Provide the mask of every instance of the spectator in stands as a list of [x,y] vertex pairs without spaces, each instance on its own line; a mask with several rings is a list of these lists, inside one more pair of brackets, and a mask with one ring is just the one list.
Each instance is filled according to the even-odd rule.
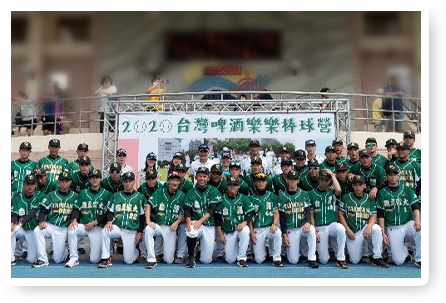
[[[382,99],[383,98],[379,97],[374,100],[372,104],[373,112],[373,121],[374,127],[376,132],[383,132],[385,131],[387,127],[387,122],[383,119],[386,119],[386,116],[385,116],[383,111],[379,111],[382,110]],[[381,95],[384,93],[384,89],[380,87],[377,91],[377,95]]]
[[[152,79],[151,83],[152,85],[146,90],[146,94],[157,94],[166,93],[167,91],[167,85],[165,81],[157,77],[156,77]],[[161,104],[155,104],[153,105],[149,105],[148,108],[149,111],[162,111],[163,107]],[[157,96],[151,96],[147,99],[150,101],[159,101],[161,97]]]
[[[330,89],[328,87],[324,87],[319,91],[322,93],[330,93]],[[321,98],[324,99],[330,99],[330,95],[328,94],[321,94]],[[322,109],[328,108],[327,107],[328,103],[321,103],[320,105]]]
[[[100,96],[105,97],[101,99],[99,106],[98,111],[100,115],[100,128],[99,130],[101,134],[103,132],[104,124],[104,115],[107,98],[109,97],[117,94],[117,90],[115,86],[113,85],[112,84],[112,80],[110,76],[104,76],[101,80],[101,84],[102,86],[93,94],[96,96]],[[111,121],[112,125],[114,125],[114,121]]]
[[53,81],[52,85],[55,87],[56,93],[59,97],[60,98],[66,98],[66,93],[64,89],[60,88],[59,83],[56,79],[55,81]]
[[383,113],[388,119],[392,119],[394,123],[390,122],[389,124],[391,125],[389,131],[403,132],[403,100],[401,97],[409,97],[409,94],[406,93],[400,85],[400,77],[397,75],[392,75],[390,78],[390,84],[384,88],[384,95],[395,97],[400,97],[391,99],[389,98],[384,99],[382,107],[385,110],[389,110]]
[[[253,97],[254,100],[273,100],[272,96],[270,94],[266,93],[263,93],[259,94],[255,94]],[[263,91],[267,91],[266,87],[265,89],[264,87]]]
[[19,136],[26,136],[24,135],[32,136],[33,132],[37,125],[36,111],[34,103],[30,100],[24,92],[20,92],[17,94],[12,94],[12,101],[20,106],[20,110],[17,114],[15,118],[15,122],[19,129]]
[[43,135],[52,135],[55,129],[57,135],[57,130],[58,124],[56,123],[57,117],[61,118],[60,113],[60,108],[57,93],[55,87],[52,85],[50,85],[47,90],[47,93],[42,97],[43,103],[43,113],[41,119],[43,123],[42,127]]

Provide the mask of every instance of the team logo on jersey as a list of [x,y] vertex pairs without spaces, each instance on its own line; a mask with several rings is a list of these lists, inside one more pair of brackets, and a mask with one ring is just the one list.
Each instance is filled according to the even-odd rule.
[[315,207],[320,207],[320,201],[315,201]]
[[196,200],[194,203],[194,208],[199,209],[200,209],[200,205],[199,201]]
[[228,209],[225,207],[223,210],[223,216],[228,216]]
[[20,217],[25,216],[25,209],[24,208],[20,208],[18,212],[18,213]]
[[241,205],[237,206],[237,214],[243,214],[243,209]]
[[173,209],[175,211],[173,212],[178,212],[180,210],[180,206],[179,205],[175,205]]
[[256,213],[257,213],[259,209],[259,205],[254,205],[254,206]]
[[14,178],[17,178],[19,173],[18,171],[14,171]]
[[165,209],[165,204],[164,203],[160,203],[159,208],[160,211],[164,211]]

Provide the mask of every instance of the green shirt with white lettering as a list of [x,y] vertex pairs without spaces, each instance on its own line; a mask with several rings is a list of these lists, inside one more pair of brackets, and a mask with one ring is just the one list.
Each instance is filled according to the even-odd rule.
[[302,189],[298,188],[296,193],[290,194],[286,191],[281,193],[278,197],[278,201],[279,211],[284,212],[286,220],[286,229],[299,228],[306,223],[304,209],[309,206],[311,206],[308,193]]
[[[222,199],[220,192],[213,186],[209,185],[203,190],[199,189],[197,184],[193,189],[189,190],[185,198],[184,206],[192,208],[191,220],[194,221],[201,219],[206,213],[210,204],[217,204],[221,203]],[[213,216],[212,216],[202,224],[204,225],[209,226],[215,226],[215,221]]]
[[[108,191],[100,187],[97,192],[91,190],[91,188],[86,188],[81,191],[78,198],[78,203],[73,207],[79,210],[80,214],[79,223],[83,224],[87,224],[96,220],[103,216],[107,210],[107,205],[110,199],[112,194]],[[105,222],[103,222],[98,225],[104,227]]]
[[13,193],[18,193],[22,192],[24,180],[27,175],[32,174],[37,167],[37,162],[36,162],[32,160],[28,160],[27,162],[23,162],[19,159],[12,161],[11,162],[11,180],[14,180],[13,184],[11,189]]
[[68,160],[60,156],[53,158],[49,156],[45,156],[45,157],[39,160],[37,165],[38,169],[42,167],[46,169],[47,173],[47,181],[50,182],[57,181],[60,173],[65,169],[68,164]]
[[164,187],[157,190],[150,198],[148,202],[151,206],[156,212],[155,222],[159,225],[172,225],[180,217],[181,213],[182,206],[185,198],[185,194],[182,191],[178,190],[173,194],[169,193],[168,187]]
[[329,225],[337,220],[335,210],[335,206],[334,191],[333,189],[329,189],[325,191],[320,191],[318,187],[308,193],[310,200],[312,208],[314,214],[315,226],[320,226]]
[[227,192],[226,194],[222,196],[222,201],[220,204],[218,212],[222,215],[222,228],[223,232],[228,233],[233,233],[238,225],[244,221],[244,216],[247,214],[255,211],[254,207],[251,202],[249,198],[243,194],[238,193],[236,197],[229,197]]
[[378,192],[377,197],[377,208],[385,211],[385,225],[390,226],[404,225],[405,224],[413,219],[413,215],[411,205],[419,202],[419,201],[414,192],[414,191],[407,186],[400,184],[395,191],[387,186]]
[[[32,209],[40,209],[40,204],[46,194],[42,193],[35,193],[33,196],[29,197],[26,196],[25,193],[18,193],[13,197],[11,205],[12,205],[11,213],[18,215],[20,221],[24,217],[28,215]],[[21,227],[25,230],[34,230],[38,225],[38,219],[37,215],[33,217]]]
[[114,214],[113,224],[118,226],[118,227],[130,230],[138,230],[140,226],[140,216],[144,214],[144,209],[147,201],[143,194],[139,193],[138,191],[134,191],[131,193],[126,193],[123,191],[121,191],[112,195],[107,206],[107,209]]
[[368,223],[371,216],[376,213],[376,202],[369,197],[367,193],[363,193],[362,197],[359,198],[352,192],[342,196],[339,206],[340,211],[344,213],[345,215],[346,222],[349,228],[355,233],[361,230]]
[[266,191],[263,195],[255,194],[249,197],[255,209],[255,217],[253,217],[253,228],[260,228],[267,227],[271,226],[274,220],[274,213],[278,208],[278,200],[276,195],[270,191]]
[[40,206],[45,208],[49,210],[45,221],[51,224],[62,227],[68,227],[71,221],[71,218],[74,205],[78,203],[78,194],[70,190],[66,193],[61,193],[59,189],[48,193],[42,201],[41,200]]

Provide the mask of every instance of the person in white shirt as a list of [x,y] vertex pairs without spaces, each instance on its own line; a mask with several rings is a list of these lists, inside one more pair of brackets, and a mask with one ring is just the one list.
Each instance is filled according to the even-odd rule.
[[117,159],[116,157],[117,162],[121,165],[122,170],[122,174],[126,174],[125,173],[130,171],[130,172],[134,173],[133,168],[130,166],[126,164],[126,160],[127,154],[126,150],[122,149],[118,149],[117,152]]
[[110,76],[104,76],[101,80],[101,84],[102,86],[98,88],[94,94],[96,96],[100,96],[105,97],[101,99],[98,109],[98,113],[100,114],[100,131],[102,134],[103,130],[104,122],[103,123],[106,103],[108,97],[112,96],[117,94],[117,90],[115,86],[113,85],[112,84],[112,80]]
[[200,157],[191,164],[190,173],[191,180],[195,183],[196,183],[195,177],[197,169],[200,167],[204,166],[210,170],[211,167],[215,164],[217,164],[212,160],[208,158],[209,154],[209,147],[205,144],[201,144],[198,149],[198,156]]
[[251,158],[258,156],[260,156],[260,150],[261,146],[259,141],[256,139],[252,139],[249,144],[249,152],[250,156],[246,157],[246,159],[242,160],[241,163],[241,167],[242,175],[247,177],[250,173],[251,163]]
[[[272,177],[282,174],[281,164],[280,166],[280,164],[283,159],[289,159],[291,158],[291,154],[289,150],[288,150],[284,145],[279,153],[279,157],[280,161],[278,161],[277,165],[273,166],[275,167],[271,169],[271,173]],[[293,164],[294,165],[295,165],[294,161]]]
[[307,163],[309,159],[310,160],[315,159],[319,162],[317,163],[322,163],[325,159],[325,157],[323,157],[316,155],[316,142],[312,139],[310,139],[305,142],[305,150],[307,153]]

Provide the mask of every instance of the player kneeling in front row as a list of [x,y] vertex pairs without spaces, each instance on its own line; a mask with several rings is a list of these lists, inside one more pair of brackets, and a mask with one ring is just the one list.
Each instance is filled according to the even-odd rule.
[[58,180],[59,189],[51,192],[40,202],[39,226],[34,229],[34,237],[37,247],[37,260],[33,263],[32,267],[41,267],[49,265],[46,250],[45,238],[52,238],[53,259],[55,263],[60,263],[67,259],[68,255],[68,251],[66,245],[67,232],[71,219],[73,208],[78,202],[78,194],[70,190],[71,182],[71,177],[69,172],[60,172]]
[[[171,264],[174,260],[177,237],[176,238],[178,226],[185,220],[181,212],[181,208],[186,195],[178,189],[181,181],[181,177],[177,172],[173,171],[168,177],[168,186],[158,189],[150,198],[145,208],[145,214],[147,225],[144,231],[144,239],[147,250],[147,264],[146,268],[151,269],[157,265],[155,251],[155,244],[154,237],[163,237],[164,249],[163,257],[165,262]],[[156,218],[154,222],[151,220],[151,216]],[[151,208],[155,213],[151,214]]]
[[134,190],[135,177],[134,173],[129,171],[122,175],[124,190],[116,193],[112,195],[107,206],[108,211],[107,216],[107,222],[101,233],[102,246],[101,259],[98,265],[99,268],[104,268],[111,266],[110,259],[110,240],[121,238],[123,245],[123,259],[126,264],[132,264],[137,258],[139,253],[136,247],[142,241],[145,222],[144,209],[146,202],[144,195]]
[[217,232],[221,243],[225,245],[225,258],[227,263],[231,264],[237,261],[237,264],[241,267],[248,267],[246,253],[249,243],[249,236],[250,234],[248,225],[251,221],[255,210],[253,205],[248,197],[238,192],[240,187],[239,180],[231,175],[227,181],[228,192],[222,197],[222,201],[218,210],[216,217]]
[[68,239],[70,255],[70,260],[66,263],[66,267],[73,267],[79,265],[78,258],[78,250],[77,248],[78,238],[89,237],[90,257],[90,262],[97,263],[101,257],[101,232],[106,222],[107,216],[107,204],[111,196],[110,192],[100,187],[102,176],[99,170],[93,169],[89,174],[89,182],[91,187],[81,190],[78,201],[74,206],[71,224],[68,228]]
[[[346,240],[345,229],[343,225],[337,222],[336,209],[334,195],[339,196],[341,193],[341,187],[334,173],[329,169],[323,169],[319,175],[319,186],[308,193],[312,206],[312,223],[316,228],[316,247],[318,254],[320,263],[327,264],[330,258],[328,249],[329,247],[329,237],[336,237],[337,243],[337,259],[336,266],[346,270],[348,267],[345,261],[344,249]],[[333,189],[330,189],[330,184],[333,180]]]
[[292,264],[296,264],[299,262],[300,252],[300,243],[301,237],[305,237],[307,239],[308,247],[308,260],[311,268],[318,268],[315,251],[316,251],[316,239],[315,228],[310,224],[311,220],[311,204],[309,198],[308,193],[297,187],[299,180],[299,176],[295,170],[291,170],[287,176],[288,190],[282,193],[278,196],[280,217],[280,225],[284,243],[287,248],[287,255],[288,261]]
[[34,238],[34,228],[38,227],[38,222],[36,214],[41,201],[45,195],[44,193],[36,193],[37,180],[35,175],[27,175],[24,180],[23,192],[18,194],[13,197],[11,205],[12,206],[11,213],[11,264],[12,266],[16,265],[14,251],[15,253],[17,239],[25,239],[27,244],[28,249],[26,258],[29,263],[34,263],[36,260],[36,246]]
[[379,225],[375,224],[377,219],[376,204],[374,200],[369,197],[365,192],[366,185],[364,177],[359,175],[354,175],[352,182],[353,192],[343,195],[339,204],[339,219],[341,223],[345,228],[347,233],[347,245],[350,261],[355,264],[359,263],[362,256],[364,239],[372,236],[373,252],[372,264],[376,266],[388,268],[388,264],[384,262],[381,255],[383,238],[381,229]]
[[281,247],[282,243],[281,232],[277,225],[279,222],[280,216],[278,206],[277,196],[266,189],[268,182],[267,176],[263,173],[258,173],[254,176],[255,188],[254,190],[255,194],[250,197],[252,203],[255,209],[256,213],[250,225],[251,237],[256,263],[264,263],[266,256],[266,239],[269,239],[271,248],[272,246],[273,264],[277,267],[283,267],[283,264],[281,260]]
[[390,245],[393,260],[396,265],[402,265],[408,255],[407,247],[404,244],[405,237],[411,237],[415,242],[415,265],[421,268],[421,232],[420,209],[420,203],[412,189],[405,185],[399,182],[399,168],[393,165],[389,165],[386,169],[386,176],[388,181],[388,185],[378,192],[377,203],[379,223],[383,231],[384,244]]

